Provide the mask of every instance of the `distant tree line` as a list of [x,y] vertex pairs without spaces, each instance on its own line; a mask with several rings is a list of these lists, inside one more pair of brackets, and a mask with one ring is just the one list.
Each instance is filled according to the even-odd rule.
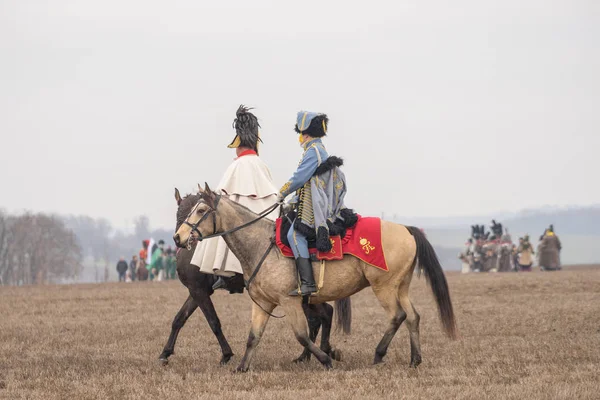
[[100,218],[96,219],[86,216],[66,216],[62,218],[67,226],[75,233],[87,262],[84,263],[84,270],[79,280],[85,282],[103,282],[111,280],[111,275],[115,275],[115,265],[120,257],[130,260],[133,255],[138,253],[141,248],[143,240],[151,238],[157,240],[162,239],[168,243],[174,232],[161,229],[151,230],[149,218],[145,216],[138,216],[133,220],[131,233],[126,233],[113,227],[108,220]]
[[167,242],[173,233],[164,229],[150,230],[150,220],[145,216],[140,216],[134,219],[131,234],[116,229],[105,219],[97,219],[86,216],[61,216],[39,213],[35,214],[29,213],[18,215],[12,215],[0,210],[0,285],[22,285],[48,283],[78,282],[103,282],[111,279],[116,261],[122,256],[128,260],[141,249],[142,240],[153,237],[157,240],[162,239]]
[[70,229],[66,227],[64,222],[59,218],[51,215],[26,213],[18,216],[8,214],[0,210],[0,285],[18,285],[60,282],[68,279],[77,280],[82,267],[82,251],[75,233]]

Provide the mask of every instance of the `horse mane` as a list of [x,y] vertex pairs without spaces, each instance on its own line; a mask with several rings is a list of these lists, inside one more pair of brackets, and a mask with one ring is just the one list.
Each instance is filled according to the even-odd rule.
[[[233,202],[234,207],[237,207],[250,213],[255,216],[258,216],[259,214],[249,208],[248,207],[241,204],[228,198],[229,197],[225,197],[225,199],[229,200],[232,204]],[[264,219],[264,218],[261,220],[270,224],[274,225],[274,222],[268,219]]]

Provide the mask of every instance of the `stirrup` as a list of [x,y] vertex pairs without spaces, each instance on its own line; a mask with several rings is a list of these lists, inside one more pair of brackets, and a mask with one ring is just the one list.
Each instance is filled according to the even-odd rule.
[[219,277],[212,287],[213,290],[218,290],[220,289],[227,290],[229,289],[226,282],[225,281],[220,275]]
[[316,287],[310,288],[312,287],[305,286],[304,288],[300,287],[295,289],[291,291],[288,295],[294,297],[299,296],[303,297],[306,296],[316,296],[318,293],[318,289],[317,291]]

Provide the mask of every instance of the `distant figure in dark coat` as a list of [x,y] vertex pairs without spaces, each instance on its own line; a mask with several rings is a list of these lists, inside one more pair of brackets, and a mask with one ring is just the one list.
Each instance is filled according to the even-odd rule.
[[136,279],[136,271],[138,263],[138,259],[137,255],[133,255],[131,262],[130,260],[129,268],[130,276],[132,281],[135,281]]
[[559,238],[554,232],[554,228],[551,224],[549,229],[547,229],[538,247],[538,253],[540,269],[552,271],[561,269],[560,260],[560,252],[562,248]]
[[119,282],[124,282],[125,280],[125,276],[128,269],[128,265],[124,258],[122,256],[117,264],[116,269],[118,273],[119,277]]

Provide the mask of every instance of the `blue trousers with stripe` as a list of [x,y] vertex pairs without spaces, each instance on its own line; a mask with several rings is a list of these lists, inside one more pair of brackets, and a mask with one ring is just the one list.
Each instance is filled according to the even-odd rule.
[[287,237],[288,241],[293,252],[295,258],[298,259],[299,257],[306,258],[310,258],[308,246],[308,242],[306,236],[299,232],[294,229],[292,223],[292,226],[288,232]]

